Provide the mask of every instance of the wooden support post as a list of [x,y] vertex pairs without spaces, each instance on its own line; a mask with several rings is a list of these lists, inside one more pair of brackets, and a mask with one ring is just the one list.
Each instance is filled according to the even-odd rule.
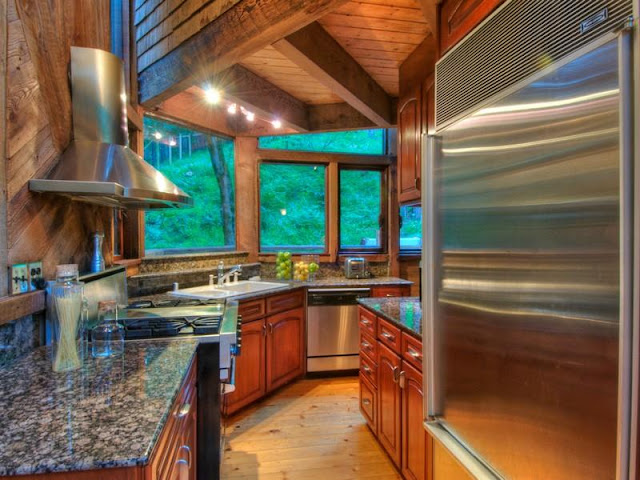
[[257,148],[258,144],[256,137],[237,137],[235,141],[235,146],[236,208],[236,242],[238,251],[245,251],[249,253],[248,262],[258,262],[259,244],[259,227],[258,212],[259,207],[258,174]]

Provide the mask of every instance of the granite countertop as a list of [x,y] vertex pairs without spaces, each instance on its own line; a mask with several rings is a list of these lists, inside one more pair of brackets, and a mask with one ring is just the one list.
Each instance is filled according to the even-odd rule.
[[418,338],[422,339],[422,319],[421,304],[418,297],[385,297],[383,298],[364,298],[357,300],[360,304],[373,311],[379,316],[384,318],[410,334]]
[[[313,288],[318,287],[323,288],[338,287],[395,286],[409,286],[414,283],[407,280],[394,277],[377,277],[362,279],[347,279],[343,277],[330,277],[328,278],[318,279],[311,282],[296,282],[279,280],[267,278],[263,278],[262,281],[273,283],[280,283],[284,285],[282,288],[266,291],[239,294],[226,298],[232,300],[241,301],[258,299],[273,295],[290,292],[302,288]],[[141,300],[151,300],[158,301],[170,298],[175,299],[180,297],[170,295],[170,292],[148,295],[130,298],[130,301]]]
[[67,373],[53,373],[47,347],[41,347],[22,357],[0,371],[0,476],[131,466],[146,464],[196,353],[197,340],[180,340],[126,341],[124,357],[110,359],[88,359],[81,369]]

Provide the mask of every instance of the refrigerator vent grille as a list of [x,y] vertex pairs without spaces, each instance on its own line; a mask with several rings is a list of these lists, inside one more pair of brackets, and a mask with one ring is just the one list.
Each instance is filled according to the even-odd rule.
[[[579,49],[603,34],[618,29],[632,13],[632,4],[630,0],[585,0],[567,1],[545,0],[511,0],[506,3],[436,64],[436,127],[441,128],[476,108],[495,95],[547,66]],[[598,19],[589,24],[589,28],[582,34],[586,20]],[[607,11],[606,20],[602,12],[606,7]]]

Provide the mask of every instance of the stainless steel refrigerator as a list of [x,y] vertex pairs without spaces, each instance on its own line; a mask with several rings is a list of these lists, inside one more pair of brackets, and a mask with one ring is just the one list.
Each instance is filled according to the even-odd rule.
[[479,108],[425,138],[423,157],[424,218],[423,285],[426,428],[441,448],[446,448],[469,473],[479,478],[566,480],[629,479],[632,437],[632,380],[634,320],[633,308],[634,282],[634,160],[632,30],[605,35],[494,97]]

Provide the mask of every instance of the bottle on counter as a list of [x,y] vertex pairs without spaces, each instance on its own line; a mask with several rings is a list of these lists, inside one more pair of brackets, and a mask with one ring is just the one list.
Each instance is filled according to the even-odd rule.
[[118,321],[118,316],[117,303],[114,299],[110,301],[103,301],[98,303],[98,324],[91,332],[91,344],[92,356],[95,358],[116,357],[122,355],[124,351],[124,341],[125,337],[124,328]]
[[51,307],[53,311],[51,316],[52,330],[52,369],[57,372],[63,372],[77,369],[83,364],[85,347],[85,325],[86,309],[83,296],[84,288],[84,283],[78,281],[78,266],[74,264],[56,266],[56,280],[51,287]]

